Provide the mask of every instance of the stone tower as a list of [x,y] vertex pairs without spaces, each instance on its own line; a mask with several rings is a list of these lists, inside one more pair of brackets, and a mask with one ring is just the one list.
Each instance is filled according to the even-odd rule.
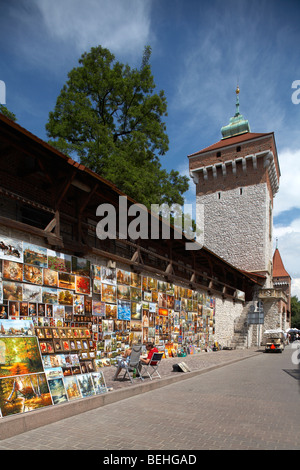
[[279,182],[280,172],[274,133],[251,133],[249,124],[239,112],[239,88],[236,88],[236,112],[228,124],[221,129],[222,136],[221,140],[206,148],[188,156],[190,173],[196,186],[196,215],[197,219],[204,214],[204,238],[204,245],[225,260],[242,270],[266,277],[265,287],[272,287],[272,251],[273,199],[279,188]]

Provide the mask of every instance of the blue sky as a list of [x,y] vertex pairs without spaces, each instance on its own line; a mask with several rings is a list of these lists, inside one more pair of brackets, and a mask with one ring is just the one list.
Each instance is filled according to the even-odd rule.
[[[300,298],[300,106],[292,102],[293,82],[300,79],[300,0],[211,0],[207,2],[196,0],[82,0],[0,0],[0,79],[6,84],[6,106],[17,115],[18,123],[39,137],[46,140],[45,125],[69,71],[76,66],[82,53],[99,44],[110,49],[120,61],[134,67],[140,65],[144,46],[148,44],[152,47],[151,64],[157,90],[164,89],[168,104],[167,131],[170,141],[169,151],[161,160],[162,165],[169,170],[173,168],[188,175],[188,155],[221,139],[220,129],[235,112],[235,89],[238,81],[240,89],[240,111],[249,122],[252,132],[274,132],[278,151],[281,171],[280,189],[274,201],[274,247],[276,238],[286,268],[293,278],[292,293]],[[187,204],[195,201],[195,189],[192,182],[186,197]]]

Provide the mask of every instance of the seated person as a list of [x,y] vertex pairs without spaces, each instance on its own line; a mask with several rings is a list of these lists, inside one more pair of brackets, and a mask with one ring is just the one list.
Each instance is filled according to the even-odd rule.
[[146,348],[148,352],[147,358],[142,358],[140,359],[140,363],[143,365],[148,365],[151,360],[152,357],[155,352],[158,352],[158,350],[154,345],[153,343],[149,342],[148,344],[147,342]]
[[129,348],[127,348],[122,356],[123,357],[118,358],[118,363],[116,372],[113,378],[113,380],[116,380],[117,377],[121,371],[124,367],[125,362],[128,363],[130,358],[131,353],[131,349]]

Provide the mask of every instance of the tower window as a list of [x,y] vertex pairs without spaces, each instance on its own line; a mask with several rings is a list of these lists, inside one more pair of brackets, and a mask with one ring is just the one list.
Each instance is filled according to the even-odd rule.
[[218,158],[221,157],[221,151],[218,151],[216,154],[216,155]]
[[241,150],[241,146],[237,146],[236,149],[237,152],[240,152]]
[[221,199],[221,192],[218,192],[218,199]]
[[243,193],[243,188],[240,188],[239,191],[240,195],[244,194]]

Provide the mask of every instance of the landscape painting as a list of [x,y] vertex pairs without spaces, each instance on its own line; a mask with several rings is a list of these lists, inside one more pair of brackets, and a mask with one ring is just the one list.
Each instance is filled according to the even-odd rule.
[[70,273],[71,271],[71,256],[67,255],[51,250],[48,249],[47,253],[48,255],[48,268],[55,271],[60,271]]
[[0,379],[0,407],[3,418],[4,417],[11,415],[30,411],[47,406],[53,405],[46,377],[44,373],[37,374],[32,374]]
[[58,378],[49,379],[48,382],[49,387],[53,402],[53,404],[59,404],[68,401],[67,395],[62,377],[58,377]]
[[4,377],[29,374],[34,373],[43,372],[43,366],[38,341],[36,337],[17,337],[0,337],[0,377]]
[[35,245],[29,243],[23,242],[23,251],[24,263],[29,264],[30,264],[44,268],[47,268],[47,250],[46,248]]
[[79,275],[86,276],[90,276],[90,270],[91,268],[90,261],[84,258],[80,258],[72,256],[72,272]]

